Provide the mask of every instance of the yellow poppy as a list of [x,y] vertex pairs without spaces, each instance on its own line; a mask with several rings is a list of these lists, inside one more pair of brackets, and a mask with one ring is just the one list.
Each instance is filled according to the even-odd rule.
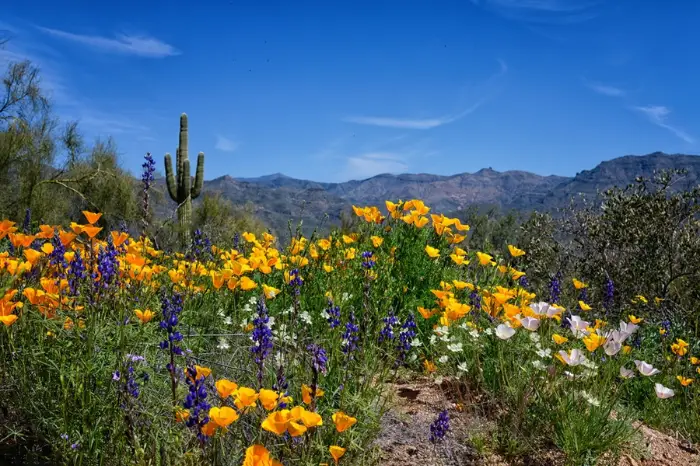
[[144,310],[136,309],[135,308],[135,313],[138,319],[144,324],[149,322],[153,318],[155,314],[149,309]]
[[337,432],[341,433],[353,426],[357,421],[357,419],[348,415],[341,411],[338,411],[332,415],[332,419],[335,424]]
[[101,218],[102,214],[100,213],[95,213],[87,211],[82,211],[83,214],[87,220],[90,225],[94,224]]
[[219,426],[225,428],[238,419],[239,418],[238,414],[233,408],[226,406],[220,408],[216,407],[212,407],[209,411],[209,416],[214,423]]
[[329,447],[329,451],[334,460],[337,465],[338,463],[340,458],[345,454],[346,450],[345,448],[335,445],[333,445]]

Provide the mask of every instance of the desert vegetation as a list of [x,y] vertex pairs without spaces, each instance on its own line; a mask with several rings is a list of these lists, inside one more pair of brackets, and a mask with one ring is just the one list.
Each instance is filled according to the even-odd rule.
[[[615,463],[622,455],[642,456],[638,441],[640,424],[681,437],[690,447],[700,440],[700,323],[699,304],[700,253],[699,186],[678,188],[683,171],[669,171],[583,199],[573,199],[570,210],[499,217],[474,211],[466,215],[444,215],[418,199],[391,199],[378,206],[354,205],[341,223],[305,236],[293,223],[283,243],[244,205],[236,205],[216,194],[202,193],[204,155],[199,156],[194,180],[189,167],[186,117],[182,115],[175,163],[165,156],[168,208],[159,210],[153,205],[166,202],[157,171],[160,159],[145,153],[142,173],[135,177],[121,167],[113,141],[85,144],[76,123],[58,122],[41,88],[38,70],[26,61],[8,67],[0,102],[0,177],[5,187],[0,198],[0,372],[0,445],[19,463],[176,465],[183,464],[257,465],[380,464],[387,461],[380,441],[384,417],[394,403],[392,387],[398,382],[420,378],[450,394],[435,404],[436,415],[424,426],[407,419],[405,430],[425,432],[425,443],[444,464],[465,464],[455,444],[497,453],[508,462]],[[471,413],[487,416],[496,427],[487,435],[456,435],[454,421]]]

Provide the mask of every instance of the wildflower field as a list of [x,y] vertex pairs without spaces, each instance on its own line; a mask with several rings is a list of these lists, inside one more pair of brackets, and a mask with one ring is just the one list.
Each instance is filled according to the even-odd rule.
[[148,237],[103,229],[99,212],[84,211],[79,223],[47,225],[0,223],[0,385],[3,422],[2,443],[37,441],[49,463],[167,465],[191,464],[256,465],[381,464],[381,449],[375,444],[384,414],[393,402],[387,387],[395,380],[428,377],[437,384],[448,380],[459,388],[460,396],[440,407],[430,426],[407,425],[406,429],[424,429],[432,449],[447,448],[452,418],[473,410],[469,401],[477,396],[498,425],[491,447],[515,458],[537,449],[557,450],[567,464],[590,464],[613,460],[633,447],[637,420],[677,433],[692,442],[700,441],[700,352],[694,327],[659,314],[663,298],[642,295],[621,303],[613,279],[589,283],[589,277],[553,274],[546,283],[530,283],[527,264],[531,252],[514,245],[482,252],[468,247],[468,224],[433,212],[419,199],[352,208],[360,222],[355,230],[305,237],[297,234],[285,245],[270,234],[240,233],[231,248],[218,247],[196,230],[190,245],[179,252],[159,251]]

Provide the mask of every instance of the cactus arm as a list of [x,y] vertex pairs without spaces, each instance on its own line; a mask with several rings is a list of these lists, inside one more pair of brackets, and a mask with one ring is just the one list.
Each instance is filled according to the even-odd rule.
[[171,155],[166,152],[165,159],[166,182],[169,194],[173,201],[178,202],[178,187],[176,183],[175,178],[172,167],[172,162]]
[[199,152],[197,160],[197,165],[196,174],[194,178],[194,183],[191,191],[191,195],[192,199],[196,198],[201,194],[203,183],[204,161],[204,152]]

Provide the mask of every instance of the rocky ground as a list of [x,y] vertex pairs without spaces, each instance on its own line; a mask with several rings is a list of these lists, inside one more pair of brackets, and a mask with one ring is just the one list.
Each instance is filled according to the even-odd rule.
[[[440,386],[426,377],[393,384],[394,395],[392,405],[383,418],[381,433],[375,444],[382,450],[382,466],[434,466],[499,465],[510,466],[523,465],[537,465],[556,466],[565,464],[563,455],[555,450],[524,454],[517,459],[508,461],[490,450],[495,425],[478,407],[482,401],[470,397],[454,385],[444,381]],[[616,466],[700,466],[698,447],[640,424],[638,440],[618,462]],[[450,417],[450,432],[442,443],[435,445],[429,441],[429,426],[442,409],[447,409]]]

